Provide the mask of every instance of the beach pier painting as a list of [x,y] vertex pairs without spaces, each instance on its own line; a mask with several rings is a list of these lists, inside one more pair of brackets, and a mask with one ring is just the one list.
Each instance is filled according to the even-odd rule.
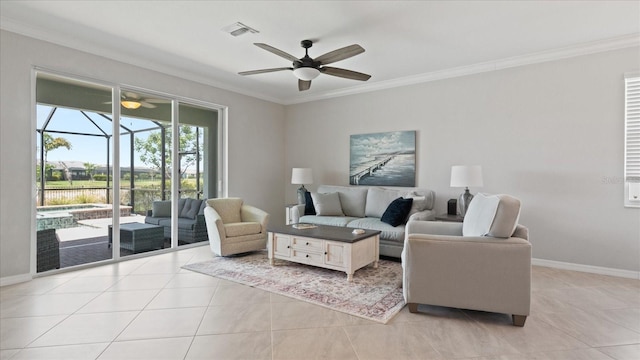
[[350,163],[349,184],[356,185],[394,186],[409,187],[415,187],[416,159],[416,131],[398,131],[392,132],[350,135]]

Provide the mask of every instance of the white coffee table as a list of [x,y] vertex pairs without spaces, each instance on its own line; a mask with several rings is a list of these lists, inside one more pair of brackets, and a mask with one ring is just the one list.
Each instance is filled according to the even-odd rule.
[[290,225],[274,227],[268,228],[268,257],[271,265],[274,265],[274,260],[279,259],[346,272],[348,281],[352,281],[354,272],[367,265],[373,263],[374,268],[378,268],[379,254],[379,237],[380,231],[366,230],[361,234],[353,234],[351,228],[317,225],[313,228],[305,229],[297,229]]

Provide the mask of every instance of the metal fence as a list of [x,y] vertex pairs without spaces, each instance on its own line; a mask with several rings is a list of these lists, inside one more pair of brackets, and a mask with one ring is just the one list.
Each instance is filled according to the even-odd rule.
[[[107,203],[107,193],[111,203],[115,197],[112,188],[99,187],[95,188],[80,187],[74,188],[70,187],[61,189],[51,189],[45,188],[44,193],[44,205],[78,204],[87,203]],[[146,215],[147,210],[152,209],[153,202],[162,199],[162,193],[161,189],[155,189],[143,188],[139,189],[133,188],[134,198],[134,202],[132,212],[142,215]],[[131,206],[131,189],[120,189],[118,200],[120,204]],[[194,189],[184,190],[180,190],[180,196],[183,198],[198,198],[199,193]],[[165,199],[171,199],[171,191],[165,191]],[[37,200],[39,201],[41,194],[38,188]]]

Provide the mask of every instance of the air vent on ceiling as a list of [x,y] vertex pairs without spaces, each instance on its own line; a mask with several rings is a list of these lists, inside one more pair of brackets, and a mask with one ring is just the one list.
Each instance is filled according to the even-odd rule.
[[221,30],[226,32],[236,37],[244,34],[248,32],[253,33],[259,33],[259,31],[248,26],[240,22],[236,22],[236,23],[223,27]]

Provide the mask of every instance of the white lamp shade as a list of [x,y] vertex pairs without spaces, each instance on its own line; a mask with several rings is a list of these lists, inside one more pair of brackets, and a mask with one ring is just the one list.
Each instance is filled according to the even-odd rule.
[[313,182],[312,169],[310,168],[293,168],[292,171],[291,183],[294,184],[312,184]]
[[300,67],[295,69],[294,68],[293,72],[296,77],[301,80],[308,81],[312,80],[319,76],[320,72],[318,69],[310,67]]
[[483,182],[482,171],[481,166],[477,165],[470,166],[464,165],[457,165],[451,167],[451,180],[450,187],[479,187],[483,186]]

